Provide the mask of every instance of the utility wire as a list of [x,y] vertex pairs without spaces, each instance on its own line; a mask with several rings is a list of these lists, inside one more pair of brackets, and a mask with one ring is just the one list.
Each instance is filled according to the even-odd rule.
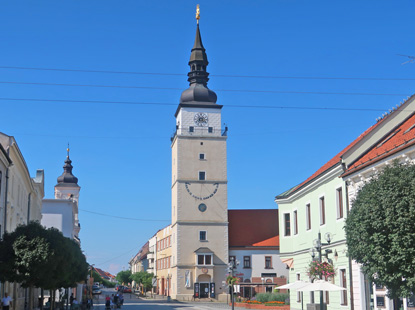
[[142,219],[126,217],[121,217],[119,216],[106,214],[92,211],[85,210],[83,209],[78,209],[81,211],[98,215],[103,216],[114,218],[122,219],[127,220],[139,221],[152,222],[167,222],[171,220],[164,220],[146,219]]
[[[230,78],[252,78],[275,79],[297,79],[320,80],[363,80],[386,81],[414,81],[415,78],[387,78],[365,77],[328,77],[308,76],[310,77],[302,76],[272,76],[250,75],[230,75],[210,74],[210,76]],[[167,73],[145,72],[124,71],[102,70],[71,69],[55,68],[28,67],[12,66],[0,66],[0,69],[28,70],[45,71],[75,72],[90,73],[122,74],[135,75],[144,75],[167,76],[185,76],[185,73]]]
[[133,248],[128,251],[124,253],[119,255],[119,256],[114,257],[103,262],[97,263],[93,265],[103,265],[116,259],[128,254],[134,250],[135,250],[139,247],[135,247]]
[[[267,90],[227,89],[215,89],[215,91],[224,92],[231,92],[254,93],[266,93],[289,94],[304,94],[327,95],[347,95],[370,96],[405,96],[408,94],[388,93],[380,93],[340,92],[323,92],[301,91],[294,91],[272,90]],[[141,89],[164,90],[183,90],[183,88],[154,87],[148,86],[133,86],[111,85],[78,84],[56,83],[30,82],[0,81],[0,84],[10,84],[25,85],[48,86],[83,87],[108,88],[135,89]]]
[[[179,104],[175,103],[151,102],[142,102],[120,101],[111,101],[89,100],[80,100],[58,99],[47,99],[25,98],[1,98],[0,96],[0,101],[22,101],[45,102],[72,103],[87,103],[110,104],[142,105],[170,106],[176,106]],[[290,106],[256,105],[226,105],[226,107],[231,108],[242,108],[265,109],[272,109],[307,110],[316,110],[349,111],[381,111],[385,112],[385,109],[373,108],[353,108],[331,107],[318,107],[296,106]],[[413,110],[408,110],[408,112],[413,112]],[[400,110],[399,106],[396,110]]]

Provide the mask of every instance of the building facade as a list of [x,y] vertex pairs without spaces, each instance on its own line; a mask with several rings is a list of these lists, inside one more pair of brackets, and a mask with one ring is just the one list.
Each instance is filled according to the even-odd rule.
[[[54,190],[55,195],[55,199],[44,199],[42,202],[42,217],[41,224],[47,228],[53,227],[61,231],[65,237],[75,240],[80,246],[80,237],[79,239],[80,226],[78,214],[79,214],[78,208],[80,188],[78,184],[78,178],[73,175],[72,171],[73,169],[72,162],[69,156],[69,147],[67,150],[67,156],[64,162],[63,171],[62,175],[57,178],[57,183]],[[82,284],[78,284],[77,287],[72,289],[74,296],[78,301],[82,301]]]
[[[363,148],[368,150],[359,156],[353,148],[344,154],[343,159],[347,166],[347,170],[341,175],[347,186],[347,197],[350,208],[353,208],[353,202],[360,188],[362,188],[366,182],[377,175],[382,169],[396,160],[401,163],[406,164],[415,164],[415,97],[413,96],[403,104],[398,109],[378,120],[379,126],[373,134],[374,139],[362,140],[360,144],[355,147],[356,149]],[[353,276],[353,285],[356,292],[363,292],[360,294],[355,294],[354,304],[359,306],[363,309],[371,307],[376,310],[385,309],[389,310],[393,308],[393,301],[386,296],[387,289],[383,287],[379,287],[370,283],[361,271],[359,264],[352,261]],[[415,297],[410,298],[403,298],[403,309],[408,310],[415,310]]]
[[155,262],[157,271],[156,275],[157,283],[156,290],[157,294],[167,296],[171,296],[172,282],[172,228],[170,224],[168,226],[158,231],[156,235],[156,260]]
[[228,210],[229,226],[229,261],[234,261],[239,263],[234,271],[234,276],[239,277],[240,292],[240,296],[250,299],[258,293],[273,292],[275,287],[286,284],[289,272],[286,265],[281,260],[279,256],[279,242],[278,209],[252,209],[248,210]]
[[[18,225],[23,225],[29,223],[29,221],[41,221],[41,202],[44,196],[44,170],[37,170],[35,178],[31,177],[25,160],[14,137],[0,133],[1,154],[0,177],[1,182],[0,187],[1,208],[2,228],[0,229],[1,233],[14,231]],[[13,299],[14,309],[23,309],[26,303],[32,305],[37,301],[36,291],[32,291],[23,288],[17,283],[5,283],[1,285],[1,294],[7,291]]]
[[208,74],[206,70],[208,63],[207,56],[202,42],[198,23],[196,31],[196,36],[189,63],[190,70],[188,74],[189,88],[182,92],[179,105],[175,114],[176,120],[176,131],[171,143],[172,155],[172,234],[171,288],[170,295],[174,298],[180,300],[190,300],[195,296],[199,298],[217,298],[218,289],[225,278],[228,260],[227,180],[226,131],[222,131],[221,105],[216,104],[217,98],[216,94],[207,88]]
[[[414,154],[415,135],[413,130],[415,126],[415,98],[413,96],[381,118],[347,147],[328,162],[301,184],[277,196],[275,201],[279,204],[281,234],[280,239],[282,259],[290,269],[289,281],[293,282],[297,280],[310,280],[306,274],[306,270],[311,260],[317,258],[318,254],[310,250],[316,243],[317,235],[323,236],[321,240],[323,254],[329,252],[329,258],[322,258],[332,262],[337,272],[334,278],[334,283],[348,290],[341,292],[331,292],[324,295],[324,299],[328,304],[328,309],[386,309],[392,309],[392,302],[386,298],[386,288],[377,288],[370,283],[361,270],[360,265],[346,256],[347,251],[346,240],[343,228],[345,220],[359,189],[385,165],[396,159],[408,163],[413,162]],[[292,309],[301,309],[301,296],[294,291],[290,295]],[[303,296],[305,304],[310,303],[318,303],[318,297],[308,293]],[[414,308],[412,299],[404,299],[404,309]],[[325,241],[327,236],[330,242]]]

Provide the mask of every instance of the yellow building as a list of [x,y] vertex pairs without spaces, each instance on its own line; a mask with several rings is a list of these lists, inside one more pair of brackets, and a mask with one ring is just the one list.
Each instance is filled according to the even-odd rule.
[[172,262],[172,254],[171,225],[170,225],[158,231],[156,235],[156,266],[157,274],[156,272],[157,282],[157,294],[166,296],[170,296],[171,290],[171,282],[172,274],[171,270]]

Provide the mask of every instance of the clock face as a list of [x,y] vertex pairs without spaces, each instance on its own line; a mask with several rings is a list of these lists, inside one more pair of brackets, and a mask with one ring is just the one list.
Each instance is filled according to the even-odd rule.
[[205,113],[196,113],[194,117],[194,121],[197,126],[207,126],[208,124],[208,115]]

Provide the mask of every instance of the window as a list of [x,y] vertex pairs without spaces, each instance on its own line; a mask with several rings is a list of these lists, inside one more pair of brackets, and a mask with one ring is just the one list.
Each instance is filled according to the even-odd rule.
[[272,257],[270,256],[266,256],[265,259],[265,269],[272,269]]
[[192,132],[190,133],[194,132],[194,127],[192,126],[189,127],[189,132]]
[[383,296],[376,296],[376,303],[377,307],[385,307],[385,297]]
[[291,235],[290,228],[290,215],[289,213],[285,213],[284,216],[284,236],[289,236]]
[[[346,269],[340,269],[340,286],[347,289],[346,271]],[[341,290],[341,305],[347,305],[347,290],[343,290],[342,292]]]
[[343,218],[343,203],[342,192],[342,188],[338,188],[336,191],[337,209],[337,219],[339,219]]
[[306,206],[306,229],[309,230],[311,229],[311,206],[312,205],[308,204]]
[[202,241],[207,241],[207,232],[205,231],[199,231],[199,240]]
[[203,171],[199,171],[199,180],[205,180],[206,178],[206,173]]
[[200,153],[199,155],[199,159],[201,160],[205,160],[205,154],[204,153]]
[[294,212],[294,224],[293,222],[294,226],[293,231],[294,235],[297,235],[298,233],[298,214],[296,209]]
[[320,197],[319,201],[320,213],[320,225],[324,225],[325,223],[325,201],[324,197]]
[[250,256],[244,256],[244,268],[251,268],[251,261]]
[[209,133],[213,133],[213,127],[208,127],[208,131]]
[[[301,302],[301,292],[297,291],[297,302]],[[298,274],[300,273],[296,274],[296,280],[299,281],[300,281],[300,274]]]
[[210,254],[198,254],[197,261],[199,266],[200,265],[212,265],[212,255]]

